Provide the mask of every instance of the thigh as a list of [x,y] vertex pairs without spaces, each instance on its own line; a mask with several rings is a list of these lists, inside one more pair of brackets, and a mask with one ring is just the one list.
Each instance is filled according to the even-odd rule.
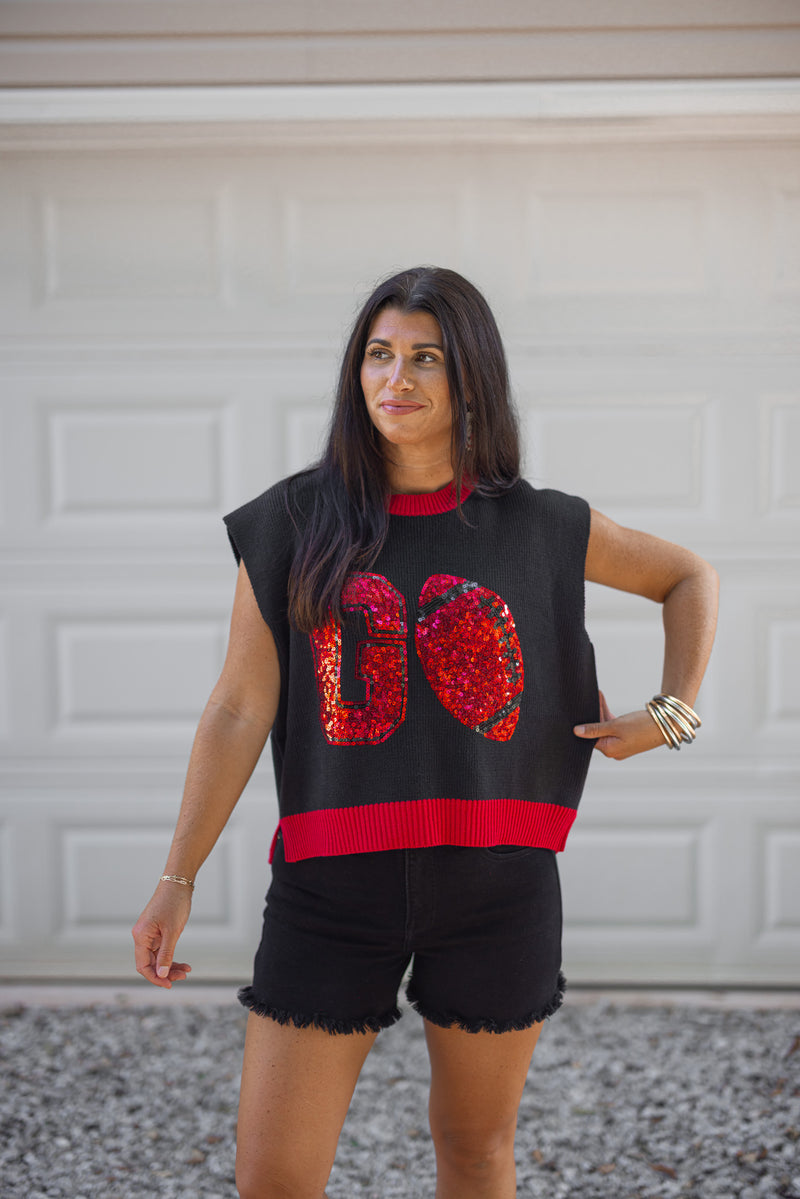
[[478,1153],[495,1148],[500,1141],[513,1141],[518,1109],[534,1049],[542,1027],[540,1023],[525,1029],[498,1034],[487,1032],[471,1033],[455,1027],[444,1028],[425,1020],[425,1031],[431,1067],[430,1117],[432,1133],[437,1144],[447,1141],[469,1145]]
[[290,1194],[297,1199],[320,1199],[334,1159],[339,1136],[360,1071],[376,1036],[373,1032],[336,1035],[315,1027],[299,1028],[251,1013],[248,1019],[237,1130],[237,1185],[245,1199],[258,1199],[262,1196]]

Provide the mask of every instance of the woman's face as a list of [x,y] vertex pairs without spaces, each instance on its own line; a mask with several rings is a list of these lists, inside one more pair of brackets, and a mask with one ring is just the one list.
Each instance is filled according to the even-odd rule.
[[369,332],[360,378],[370,419],[383,439],[392,445],[425,448],[426,454],[441,451],[449,461],[451,444],[452,414],[450,395],[444,359],[441,329],[434,317],[425,312],[404,312],[388,307],[377,315]]

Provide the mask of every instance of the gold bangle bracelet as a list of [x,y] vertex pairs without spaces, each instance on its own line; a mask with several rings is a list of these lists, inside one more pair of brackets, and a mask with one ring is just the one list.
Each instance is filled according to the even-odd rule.
[[664,694],[661,694],[654,697],[655,701],[661,701],[676,710],[681,712],[689,721],[695,729],[701,727],[702,722],[697,714],[688,704],[673,696]]
[[674,697],[663,695],[658,695],[652,701],[670,723],[681,738],[684,743],[690,743],[696,739],[696,730],[700,725],[699,717],[685,704]]
[[676,697],[664,694],[657,694],[645,707],[659,728],[669,748],[680,749],[681,744],[691,744],[696,738],[696,729],[702,725],[700,719],[691,707]]
[[163,874],[159,881],[167,881],[177,883],[189,887],[193,892],[194,888],[194,880],[182,876],[170,874]]
[[668,744],[671,749],[680,749],[682,743],[684,739],[683,735],[677,726],[674,724],[666,710],[654,701],[651,701],[648,707],[664,733]]
[[680,745],[680,740],[674,732],[662,713],[651,700],[645,705],[647,710],[659,729],[668,747],[672,749],[679,749]]
[[654,701],[659,709],[671,725],[676,733],[684,743],[690,743],[695,740],[696,734],[694,728],[683,714],[666,703],[662,702]]

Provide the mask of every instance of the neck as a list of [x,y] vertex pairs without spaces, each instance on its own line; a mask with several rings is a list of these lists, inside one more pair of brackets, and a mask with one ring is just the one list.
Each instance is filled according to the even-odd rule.
[[422,494],[437,491],[451,482],[454,476],[453,465],[448,456],[432,456],[429,460],[404,451],[404,447],[388,445],[384,457],[387,479],[391,492],[395,494]]

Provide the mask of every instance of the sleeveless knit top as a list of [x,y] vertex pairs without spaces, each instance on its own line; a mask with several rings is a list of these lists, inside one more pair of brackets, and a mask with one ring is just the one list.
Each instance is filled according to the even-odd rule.
[[311,857],[446,844],[467,846],[524,845],[563,849],[582,791],[594,743],[575,737],[572,726],[600,719],[593,650],[584,627],[584,569],[590,518],[585,500],[520,482],[499,498],[462,492],[463,520],[457,511],[453,485],[431,494],[392,496],[387,540],[372,568],[350,576],[341,595],[348,618],[343,628],[331,619],[311,635],[292,629],[287,619],[287,585],[299,524],[319,483],[316,470],[284,480],[224,518],[236,561],[244,560],[259,608],[275,639],[281,670],[281,696],[271,740],[286,861]]

